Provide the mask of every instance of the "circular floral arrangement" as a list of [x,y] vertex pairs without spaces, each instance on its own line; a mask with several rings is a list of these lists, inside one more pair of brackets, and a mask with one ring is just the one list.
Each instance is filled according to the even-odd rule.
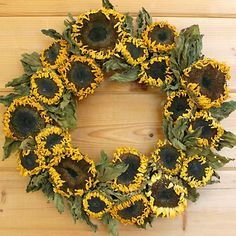
[[[145,228],[147,224],[151,224],[155,217],[165,217],[172,218],[186,210],[188,200],[196,201],[199,195],[198,188],[220,181],[216,170],[232,160],[216,153],[224,147],[234,147],[236,143],[235,135],[221,126],[220,122],[236,109],[236,101],[225,101],[229,96],[227,82],[230,78],[229,67],[223,63],[208,58],[202,54],[202,36],[199,31],[199,27],[195,25],[178,32],[174,26],[166,22],[153,22],[145,8],[140,11],[136,20],[136,29],[133,25],[133,17],[116,12],[109,1],[103,1],[103,8],[83,13],[75,20],[70,14],[65,23],[66,28],[61,34],[52,29],[41,31],[56,40],[40,53],[24,54],[21,60],[24,70],[24,74],[8,83],[6,87],[13,87],[13,92],[0,98],[0,102],[8,107],[3,116],[4,131],[6,137],[4,147],[4,159],[17,151],[17,162],[21,175],[31,177],[26,192],[42,191],[55,205],[60,213],[64,211],[64,206],[66,202],[74,219],[83,220],[95,230],[97,226],[92,222],[92,218],[98,219],[107,225],[110,233],[117,235],[115,228],[116,222],[131,224]],[[81,152],[79,148],[72,147],[69,131],[76,126],[76,100],[81,100],[92,94],[105,78],[112,81],[125,82],[135,81],[146,86],[158,87],[167,95],[163,110],[163,128],[165,139],[158,141],[153,153],[146,155],[131,147],[123,147],[117,148],[111,160],[102,150],[100,163],[95,163],[91,158]]]

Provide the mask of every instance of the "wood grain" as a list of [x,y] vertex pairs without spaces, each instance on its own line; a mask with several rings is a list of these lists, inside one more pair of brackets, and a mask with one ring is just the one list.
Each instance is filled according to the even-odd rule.
[[[165,97],[160,95],[157,90],[150,92],[149,91],[140,93],[133,91],[129,93],[127,91],[130,86],[126,84],[117,88],[120,93],[113,93],[117,91],[113,84],[106,81],[103,86],[107,88],[107,93],[96,93],[80,102],[78,106],[78,127],[71,132],[72,136],[73,144],[81,149],[82,152],[88,154],[92,159],[98,160],[100,151],[103,150],[111,155],[117,147],[128,145],[138,149],[150,157],[151,152],[155,150],[156,144],[158,139],[163,138],[162,121],[162,106],[164,103]],[[236,111],[229,118],[225,119],[223,123],[226,130],[229,129],[236,134],[236,127],[231,127],[231,124],[236,122]],[[226,149],[221,153],[232,158],[234,157],[236,150],[234,149]],[[227,165],[228,168],[236,167],[236,160]],[[0,139],[1,141],[4,137],[2,133]],[[231,97],[235,98],[236,97],[233,93]]]
[[[148,156],[154,150],[157,139],[163,138],[162,129],[162,102],[165,98],[158,89],[145,89],[135,83],[121,84],[105,81],[98,89],[94,95],[79,103],[78,110],[78,126],[72,133],[73,144],[78,147],[96,161],[99,157],[99,153],[102,148],[111,156],[116,147],[126,145],[135,147]],[[63,22],[68,11],[76,15],[83,11],[101,6],[101,0],[84,1],[80,0],[0,0],[0,50],[1,54],[0,61],[1,76],[0,81],[0,96],[12,90],[4,88],[4,84],[23,72],[19,60],[22,53],[42,50],[51,40],[43,36],[39,31],[44,28],[54,28],[61,32],[63,28]],[[132,0],[126,1],[112,0],[118,10],[124,12],[128,11],[135,17],[142,5],[154,16],[154,20],[166,20],[177,26],[178,30],[193,24],[199,24],[204,37],[204,52],[207,56],[226,62],[231,66],[232,78],[230,84],[231,98],[236,100],[236,1],[214,0],[197,0],[189,1],[183,0],[159,1],[144,0],[136,1]],[[52,203],[48,203],[42,193],[26,194],[25,189],[29,178],[22,178],[16,169],[15,157],[13,156],[8,160],[0,163],[0,236],[69,236],[80,235],[87,236],[94,235],[86,225],[81,223],[74,224],[67,210],[62,216],[57,212]],[[235,222],[236,216],[236,160],[218,171],[221,177],[221,183],[208,186],[200,191],[202,195],[196,204],[190,203],[186,213],[173,220],[159,219],[155,221],[153,228],[148,228],[146,232],[130,226],[118,226],[121,236],[145,235],[150,236],[162,235],[173,236],[235,236],[236,226]],[[225,129],[236,133],[236,112],[222,122]],[[232,149],[224,149],[221,154],[231,157],[236,157],[236,148]],[[97,236],[108,235],[104,226],[100,225]],[[0,124],[0,146],[4,141],[4,136],[2,132],[2,124]],[[0,118],[5,110],[1,104],[0,109]],[[4,155],[0,149],[0,156]]]
[[[211,0],[194,0],[190,1],[180,0],[171,0],[171,2],[163,0],[156,0],[152,1],[148,0],[142,0],[138,1],[132,0],[126,1],[122,0],[113,0],[112,2],[118,11],[131,13],[133,15],[137,15],[137,13],[143,6],[149,11],[151,15],[156,16],[179,16],[184,17],[188,16],[201,17],[236,17],[236,1],[231,1],[226,4],[224,0],[214,0],[214,4]],[[72,0],[68,1],[60,0],[36,0],[32,1],[28,0],[0,0],[0,16],[33,16],[37,15],[44,16],[56,16],[65,15],[69,12],[76,14],[93,9],[101,7],[101,1],[99,0],[81,1],[83,0]]]

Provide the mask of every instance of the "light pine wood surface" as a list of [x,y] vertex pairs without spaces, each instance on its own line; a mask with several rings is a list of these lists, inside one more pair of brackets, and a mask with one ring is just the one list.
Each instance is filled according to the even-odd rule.
[[[162,102],[164,97],[159,90],[153,89],[143,90],[134,83],[126,84],[119,84],[105,81],[98,89],[96,93],[78,104],[78,127],[72,132],[73,144],[97,161],[101,148],[111,155],[117,146],[129,145],[136,148],[148,155],[155,147],[156,140],[163,137],[162,130]],[[50,39],[43,36],[40,31],[43,28],[54,28],[60,31],[63,29],[63,21],[68,11],[76,15],[87,10],[97,8],[101,6],[100,0],[92,0],[88,1],[74,0],[0,0],[0,51],[1,55],[0,60],[1,75],[0,80],[0,95],[6,94],[11,90],[5,88],[3,84],[23,73],[19,60],[22,53],[26,52],[39,51],[50,43]],[[204,37],[204,53],[209,57],[226,62],[231,66],[232,78],[230,82],[231,98],[236,100],[236,0],[194,0],[190,1],[182,0],[146,0],[134,1],[114,0],[113,2],[119,11],[125,12],[129,11],[134,17],[142,6],[146,8],[156,20],[167,20],[179,29],[194,24],[199,24]],[[87,236],[94,235],[86,225],[82,223],[74,224],[67,210],[62,216],[56,210],[52,204],[47,202],[42,193],[26,194],[25,189],[28,179],[21,177],[16,169],[15,156],[5,161],[0,163],[0,236],[72,236],[76,235]],[[187,212],[173,220],[157,219],[151,228],[146,231],[129,226],[119,226],[120,236],[130,235],[164,236],[236,236],[236,161],[233,161],[219,171],[222,183],[209,186],[201,190],[201,197],[197,203],[190,203]],[[236,133],[236,112],[222,122],[225,128]],[[235,157],[236,150],[226,149],[221,153],[230,157]],[[100,225],[97,236],[103,236],[108,235],[104,226]],[[2,146],[4,138],[2,131],[2,124],[0,124],[0,145]],[[0,104],[0,118],[5,110]]]

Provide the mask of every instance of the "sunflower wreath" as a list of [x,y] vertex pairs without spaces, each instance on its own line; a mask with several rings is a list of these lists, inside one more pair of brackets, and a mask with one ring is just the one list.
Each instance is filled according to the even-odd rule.
[[[64,211],[64,205],[67,204],[75,221],[83,220],[96,232],[97,226],[92,222],[93,218],[98,219],[104,224],[108,225],[108,232],[117,236],[116,223],[131,224],[144,228],[156,217],[172,218],[186,210],[188,200],[196,201],[199,196],[198,188],[217,182],[220,178],[216,170],[232,160],[216,153],[224,147],[234,147],[236,143],[236,136],[222,127],[220,121],[230,115],[236,108],[236,101],[225,101],[229,96],[227,82],[230,78],[229,66],[210,58],[202,54],[202,37],[197,24],[178,32],[175,27],[166,22],[154,22],[146,10],[142,8],[137,17],[135,30],[133,24],[133,17],[116,12],[109,1],[103,0],[103,8],[83,13],[76,20],[69,14],[69,19],[65,21],[65,30],[61,34],[52,29],[41,31],[56,40],[40,53],[23,54],[21,61],[24,69],[24,74],[8,83],[5,87],[13,87],[13,92],[0,98],[0,102],[4,104],[7,108],[3,116],[5,138],[4,151],[4,160],[13,153],[17,153],[18,168],[21,174],[30,178],[26,191],[31,192],[40,190],[53,202],[60,213]],[[72,147],[69,131],[76,126],[76,99],[81,100],[92,94],[105,78],[112,81],[125,82],[135,81],[146,86],[159,87],[166,95],[165,103],[163,107],[163,128],[165,139],[158,141],[152,154],[146,155],[131,147],[118,147],[111,160],[103,150],[101,154],[101,161],[97,164],[89,157],[81,152],[79,148]]]

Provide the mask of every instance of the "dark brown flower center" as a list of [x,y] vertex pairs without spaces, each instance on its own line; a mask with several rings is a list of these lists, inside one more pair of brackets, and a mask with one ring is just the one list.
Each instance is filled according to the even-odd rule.
[[191,160],[193,161],[189,162],[188,167],[188,175],[194,177],[198,180],[200,180],[205,176],[205,172],[206,164],[202,164],[197,160]]
[[188,98],[186,97],[175,97],[173,100],[169,109],[170,112],[173,112],[173,114],[171,114],[172,119],[175,120],[180,116],[187,112],[188,109],[190,109],[188,102]]
[[58,91],[59,90],[57,85],[52,79],[48,78],[39,78],[35,80],[36,85],[37,83],[38,92],[39,94],[44,96],[50,99],[51,98],[53,98]]
[[142,56],[144,52],[142,48],[138,47],[137,47],[132,43],[127,43],[127,49],[129,52],[132,58],[135,60]]
[[73,62],[71,66],[71,68],[68,74],[68,78],[71,82],[75,84],[75,85],[78,89],[85,88],[89,87],[92,82],[94,81],[95,77],[91,70],[93,69],[87,64],[86,64],[79,62]]
[[217,99],[223,94],[224,90],[224,84],[226,83],[225,74],[216,68],[215,69],[212,65],[208,65],[205,67],[200,69],[193,67],[189,74],[189,77],[186,78],[187,83],[197,83],[201,86],[200,92],[212,100],[216,100]]
[[144,204],[141,200],[137,200],[139,201],[136,201],[130,206],[118,211],[118,215],[124,219],[129,220],[133,218],[137,218],[137,217],[142,215],[145,208]]
[[56,61],[58,56],[60,53],[61,45],[57,43],[52,44],[45,52],[45,55],[46,59],[49,63],[50,64],[52,65],[55,64]]
[[31,152],[27,155],[25,155],[20,157],[21,163],[22,166],[26,169],[30,171],[39,166],[37,162],[36,163],[37,157],[37,155],[35,153]]
[[140,158],[138,156],[131,154],[125,154],[120,157],[123,163],[124,162],[128,166],[127,170],[123,173],[117,178],[117,182],[121,184],[127,185],[131,183],[134,179],[134,178],[138,172],[138,168],[140,167]]
[[208,88],[211,86],[212,80],[208,77],[204,76],[206,77],[203,76],[201,83],[203,87],[207,89]]
[[51,134],[47,136],[46,141],[45,148],[49,149],[53,148],[56,144],[58,144],[62,141],[63,137],[61,135],[55,134]]
[[106,208],[106,203],[103,201],[98,197],[92,197],[92,198],[88,200],[88,208],[91,212],[98,213],[102,211]]
[[165,186],[168,186],[169,182],[165,183],[159,181],[154,184],[153,185],[151,190],[152,192],[152,196],[154,199],[154,205],[158,207],[166,207],[173,208],[178,206],[179,198],[179,197],[176,193],[173,188],[169,188],[169,189]]
[[209,121],[204,120],[201,118],[199,118],[195,120],[192,125],[194,130],[196,130],[198,128],[202,128],[202,132],[200,136],[200,138],[205,138],[209,140],[210,138],[214,137],[217,133],[217,129],[210,126],[211,122]]
[[159,26],[157,26],[149,33],[152,40],[152,41],[156,41],[157,43],[164,44],[170,44],[174,43],[174,38],[175,36],[173,31],[167,27],[160,28],[162,27]]
[[11,116],[9,124],[10,128],[16,137],[20,139],[24,139],[30,136],[35,136],[45,125],[44,119],[42,118],[36,109],[29,106],[25,106],[21,105],[16,108],[16,110],[11,113]]
[[96,26],[94,26],[91,30],[88,35],[88,38],[92,41],[96,42],[103,41],[106,39],[108,31],[107,33],[107,31],[105,27],[101,25],[100,26],[98,25]]
[[173,147],[169,145],[165,145],[167,146],[162,147],[160,153],[160,158],[163,166],[169,169],[174,169],[176,167],[176,163],[179,156],[179,152]]
[[162,80],[163,82],[165,79],[167,67],[165,61],[160,61],[162,62],[155,62],[152,64],[150,64],[150,68],[147,71],[147,75],[157,80],[158,78]]
[[92,177],[92,174],[89,172],[90,164],[88,163],[84,160],[76,161],[66,157],[66,158],[62,160],[60,164],[56,167],[55,168],[57,172],[61,175],[61,179],[66,181],[63,186],[63,188],[66,192],[67,187],[68,188],[72,190],[79,189],[84,189],[85,191],[86,181],[90,178],[88,177]]
[[116,44],[119,37],[115,27],[114,27],[118,22],[118,21],[115,17],[111,15],[109,21],[106,17],[100,10],[99,12],[91,14],[90,13],[89,20],[83,20],[83,25],[80,31],[81,31],[81,35],[78,36],[78,40],[82,41],[83,45],[88,45],[89,48],[97,50],[105,50],[114,48]]

